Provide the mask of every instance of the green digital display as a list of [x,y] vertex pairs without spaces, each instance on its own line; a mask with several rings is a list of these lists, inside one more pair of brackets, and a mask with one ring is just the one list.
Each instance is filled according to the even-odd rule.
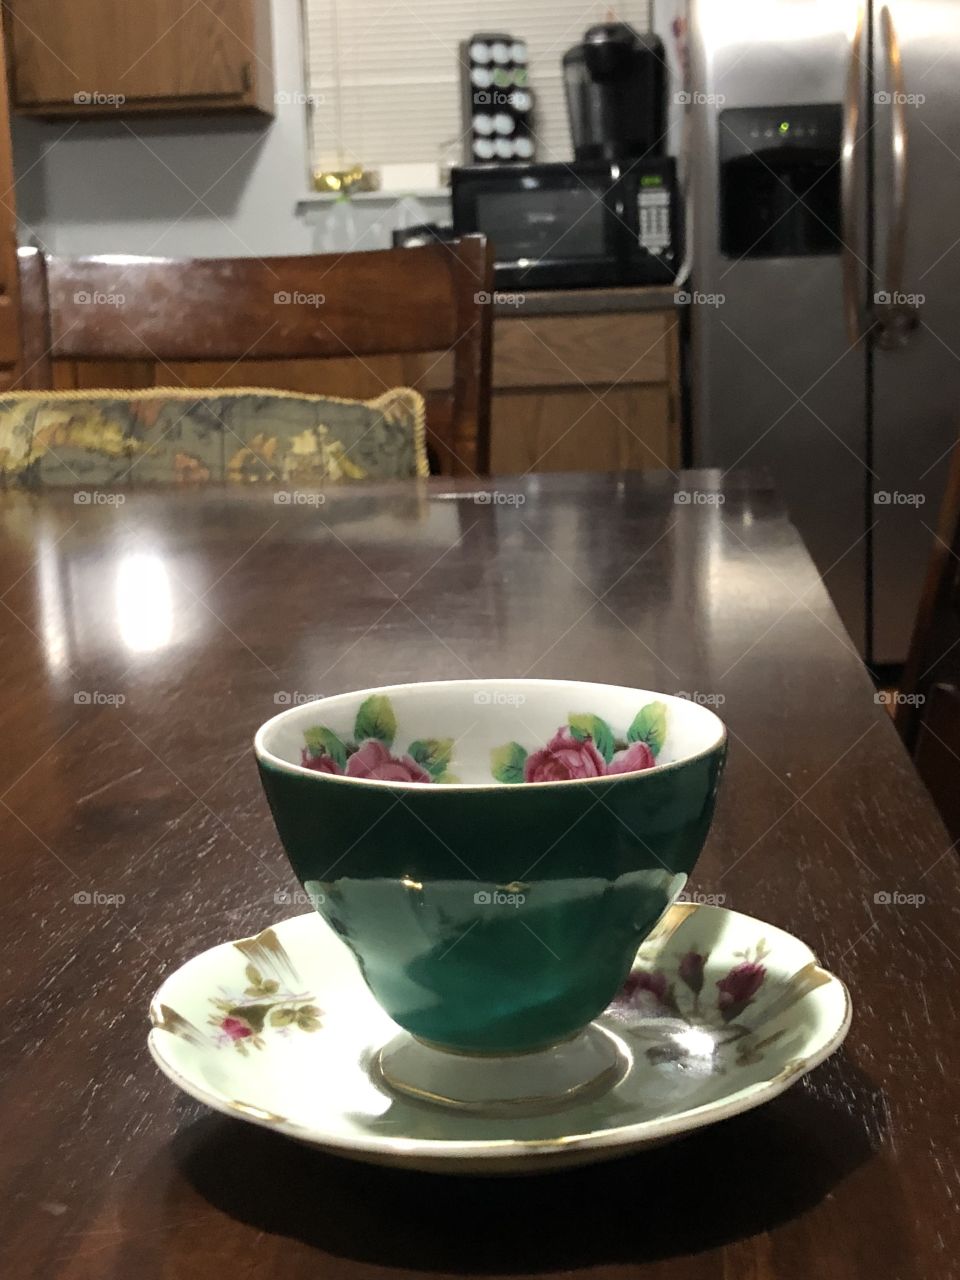
[[641,176],[640,183],[641,187],[658,187],[663,185],[663,178],[659,175],[649,174]]

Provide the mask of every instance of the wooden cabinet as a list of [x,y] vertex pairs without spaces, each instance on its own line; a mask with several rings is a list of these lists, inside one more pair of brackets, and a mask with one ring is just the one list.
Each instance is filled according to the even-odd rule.
[[504,306],[495,319],[491,453],[491,470],[495,475],[542,471],[643,470],[679,466],[681,458],[678,370],[678,319],[670,289],[606,289],[528,294],[517,307]]
[[87,117],[153,112],[257,112],[273,115],[274,99],[269,0],[7,0],[5,6],[13,107],[19,115]]

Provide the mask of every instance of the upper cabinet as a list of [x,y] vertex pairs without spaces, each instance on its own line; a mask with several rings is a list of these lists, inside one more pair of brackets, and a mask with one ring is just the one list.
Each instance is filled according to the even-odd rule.
[[252,112],[274,114],[273,60],[269,0],[5,0],[12,102],[17,114],[47,117],[78,117],[177,112],[209,113]]

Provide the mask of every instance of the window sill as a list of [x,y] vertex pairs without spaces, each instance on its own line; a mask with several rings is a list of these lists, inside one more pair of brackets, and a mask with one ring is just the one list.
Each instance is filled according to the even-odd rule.
[[450,188],[424,188],[369,191],[363,191],[344,197],[341,193],[311,192],[299,201],[297,207],[298,213],[317,205],[329,205],[346,198],[359,204],[381,205],[389,205],[405,199],[449,201],[450,195]]

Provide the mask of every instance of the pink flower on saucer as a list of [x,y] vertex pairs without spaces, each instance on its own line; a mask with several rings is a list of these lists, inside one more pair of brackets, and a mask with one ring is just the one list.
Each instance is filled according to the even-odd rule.
[[240,1041],[253,1035],[252,1028],[244,1021],[236,1017],[228,1016],[222,1019],[220,1023],[220,1030],[232,1041]]
[[731,969],[726,976],[716,983],[719,992],[717,1005],[725,1021],[729,1021],[738,1016],[751,1001],[763,984],[767,972],[763,965],[755,962],[744,962]]

